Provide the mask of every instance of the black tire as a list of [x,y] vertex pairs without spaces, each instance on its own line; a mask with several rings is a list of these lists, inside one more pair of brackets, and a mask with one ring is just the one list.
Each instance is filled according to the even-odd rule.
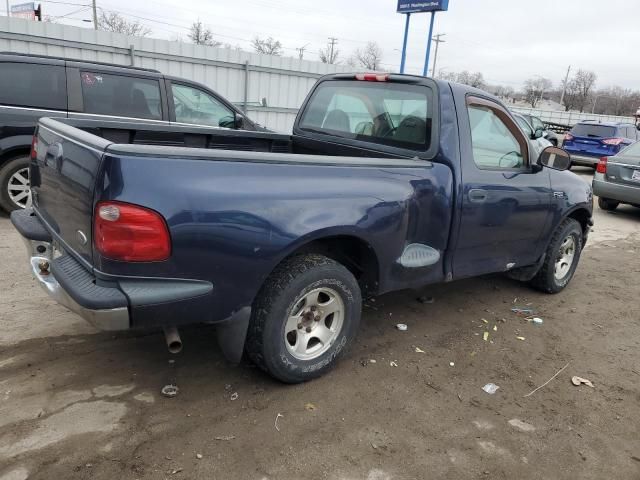
[[30,160],[28,156],[21,156],[9,160],[0,166],[0,207],[8,213],[15,210],[20,209],[24,207],[16,203],[10,198],[8,189],[9,185],[9,181],[14,174],[20,170],[29,167]]
[[[559,225],[553,235],[546,252],[546,256],[543,265],[534,278],[530,282],[533,287],[547,293],[554,294],[563,290],[569,283],[573,277],[579,262],[582,249],[583,234],[581,225],[575,219],[567,218]],[[560,257],[562,243],[571,236],[573,238],[575,251],[572,263],[566,275],[560,278],[556,278],[555,272],[556,262]]]
[[619,206],[620,202],[600,197],[598,199],[598,205],[600,209],[607,211],[613,211]]
[[[344,353],[355,337],[359,326],[362,304],[360,288],[356,280],[349,270],[333,260],[317,254],[295,256],[284,261],[269,277],[254,302],[245,348],[250,359],[259,367],[275,378],[286,383],[300,383],[321,376],[334,366],[339,356]],[[344,314],[341,328],[328,350],[316,358],[306,361],[294,357],[287,348],[285,336],[285,325],[290,314],[308,293],[319,288],[329,288],[340,296],[344,306]]]

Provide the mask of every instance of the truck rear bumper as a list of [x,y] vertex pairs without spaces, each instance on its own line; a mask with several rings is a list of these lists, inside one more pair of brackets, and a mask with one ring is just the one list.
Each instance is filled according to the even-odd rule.
[[88,270],[68,252],[55,249],[52,237],[32,209],[12,212],[11,219],[14,226],[22,236],[27,248],[32,274],[44,291],[59,303],[76,313],[99,329],[108,331],[125,330],[135,327],[165,327],[205,321],[211,308],[213,286],[210,282],[185,279],[115,277]]
[[592,185],[594,195],[607,199],[629,204],[640,205],[640,182],[638,186],[630,185],[618,184],[605,180],[604,174],[596,173]]

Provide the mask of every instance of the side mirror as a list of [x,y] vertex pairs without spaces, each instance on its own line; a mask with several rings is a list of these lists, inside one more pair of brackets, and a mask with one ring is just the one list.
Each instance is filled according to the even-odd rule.
[[560,148],[552,146],[549,146],[542,151],[538,159],[538,164],[552,169],[561,171],[568,170],[571,165],[571,157],[568,152]]
[[238,129],[243,129],[245,126],[245,119],[243,116],[236,114],[235,121],[235,128]]
[[544,130],[541,128],[537,128],[539,129],[536,129],[534,135],[536,140],[537,139],[542,138],[544,135]]

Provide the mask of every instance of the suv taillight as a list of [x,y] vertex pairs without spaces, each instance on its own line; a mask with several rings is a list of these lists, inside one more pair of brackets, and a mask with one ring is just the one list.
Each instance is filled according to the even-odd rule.
[[165,220],[160,214],[152,210],[139,206],[122,202],[106,201],[97,204],[94,216],[94,240],[95,246],[99,253],[109,259],[132,262],[149,262],[162,261],[168,259],[171,253],[171,239]]
[[625,140],[622,138],[610,138],[606,139],[604,139],[603,138],[602,143],[608,145],[619,146]]
[[609,158],[605,157],[600,158],[600,159],[596,169],[597,173],[606,174],[607,170],[607,165],[608,159]]

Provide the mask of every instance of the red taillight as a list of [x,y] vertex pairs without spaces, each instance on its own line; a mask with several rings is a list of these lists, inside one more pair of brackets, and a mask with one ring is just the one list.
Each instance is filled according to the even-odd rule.
[[608,145],[612,145],[617,146],[621,144],[625,140],[622,138],[608,138],[610,139],[606,139],[602,140],[602,143]]
[[30,157],[33,161],[34,160],[37,158],[37,135],[34,135],[32,138],[31,146]]
[[356,80],[365,81],[380,82],[384,82],[388,81],[389,77],[389,74],[364,73],[362,74],[356,74],[355,76]]
[[569,133],[566,133],[564,139],[566,141],[572,141],[574,138],[574,136]]
[[150,262],[166,260],[171,254],[171,241],[167,225],[163,217],[155,211],[135,205],[121,202],[108,201],[98,203],[95,210],[94,219],[94,240],[96,249],[105,257],[115,260],[134,262]]
[[597,173],[599,173],[606,174],[607,170],[607,165],[608,159],[609,158],[605,157],[600,158],[600,159],[596,169]]

